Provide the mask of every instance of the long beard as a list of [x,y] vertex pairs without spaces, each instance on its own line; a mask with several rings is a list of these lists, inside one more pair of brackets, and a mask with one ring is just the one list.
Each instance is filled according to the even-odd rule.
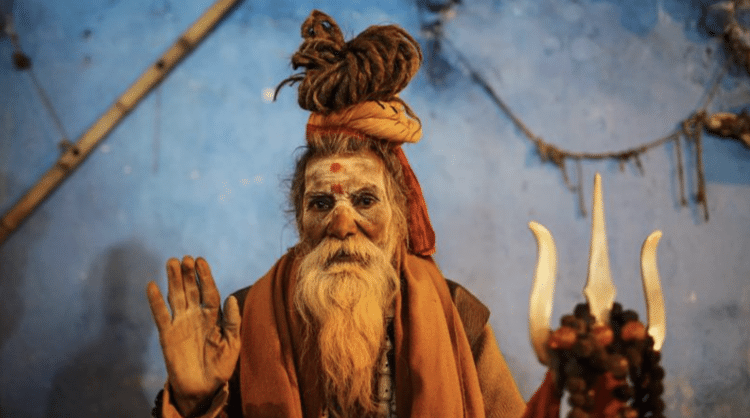
[[399,278],[384,250],[364,238],[344,241],[326,239],[310,251],[301,262],[294,298],[294,303],[306,326],[307,344],[316,344],[322,370],[326,400],[331,407],[331,416],[365,416],[375,413],[377,409],[373,388],[373,376],[385,338],[385,315],[399,289]]

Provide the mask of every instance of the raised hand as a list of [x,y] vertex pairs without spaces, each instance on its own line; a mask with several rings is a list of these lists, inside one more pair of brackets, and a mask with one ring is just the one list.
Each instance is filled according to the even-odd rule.
[[158,331],[174,402],[181,414],[187,416],[194,412],[198,406],[209,399],[231,376],[235,368],[240,349],[239,329],[241,320],[237,300],[231,296],[227,299],[223,316],[220,309],[221,300],[207,262],[202,258],[194,259],[186,255],[181,262],[174,257],[167,261],[168,289],[168,300],[171,312],[167,309],[160,289],[153,281],[148,284],[147,293],[152,312]]

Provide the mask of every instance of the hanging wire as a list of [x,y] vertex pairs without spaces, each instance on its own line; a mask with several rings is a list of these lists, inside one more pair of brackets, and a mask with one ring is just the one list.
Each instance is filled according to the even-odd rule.
[[675,140],[675,147],[677,166],[679,187],[680,193],[680,204],[682,207],[686,207],[688,202],[687,202],[685,190],[685,184],[683,164],[683,159],[681,144],[681,137],[679,134]]
[[[646,172],[640,157],[648,151],[669,143],[675,143],[676,161],[681,205],[686,206],[688,201],[686,197],[684,167],[681,142],[682,135],[695,143],[697,183],[697,190],[694,201],[702,206],[705,220],[709,219],[702,154],[702,132],[706,125],[708,108],[718,92],[720,85],[732,62],[728,60],[717,70],[712,83],[707,89],[702,105],[681,123],[683,129],[676,129],[664,136],[627,149],[605,152],[591,152],[566,150],[546,141],[531,130],[511,109],[490,84],[462,53],[444,35],[444,31],[432,32],[431,35],[450,48],[453,55],[470,79],[487,94],[490,99],[513,124],[535,147],[542,162],[550,162],[559,168],[567,189],[578,194],[579,208],[581,215],[586,216],[586,210],[583,196],[581,160],[602,160],[606,159],[619,161],[621,171],[627,162],[631,160],[642,176]],[[572,186],[566,168],[566,162],[569,158],[575,161],[577,174],[577,185]],[[423,29],[427,30],[438,25],[433,22],[429,24],[423,22]]]
[[28,75],[38,94],[45,109],[52,120],[61,138],[59,145],[65,150],[71,143],[64,127],[46,91],[42,86],[37,77],[34,71],[31,58],[23,52],[18,34],[15,29],[13,18],[12,14],[5,14],[4,33],[9,36],[14,50],[12,57],[15,68],[20,71],[24,71]]
[[57,129],[61,139],[59,144],[63,151],[67,148],[72,145],[72,144],[60,119],[51,102],[48,95],[45,90],[41,85],[33,69],[30,66],[26,71],[40,97],[42,103],[51,119],[52,119]]

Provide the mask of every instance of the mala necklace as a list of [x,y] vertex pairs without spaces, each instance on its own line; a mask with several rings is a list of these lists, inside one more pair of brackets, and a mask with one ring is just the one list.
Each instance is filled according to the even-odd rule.
[[636,312],[632,310],[623,310],[619,303],[614,303],[608,325],[595,325],[588,304],[578,304],[572,315],[562,316],[561,327],[552,333],[548,343],[551,368],[555,374],[559,394],[566,389],[571,409],[567,418],[588,418],[597,404],[595,388],[603,384],[606,389],[610,389],[616,401],[604,408],[604,418],[664,418],[665,403],[662,399],[664,371],[660,364],[660,353],[653,349],[654,339],[648,335]]

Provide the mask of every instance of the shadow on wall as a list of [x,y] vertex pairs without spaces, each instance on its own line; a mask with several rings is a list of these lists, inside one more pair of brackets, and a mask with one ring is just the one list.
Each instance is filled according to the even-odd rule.
[[[44,209],[39,209],[34,216],[28,219],[15,235],[11,235],[0,247],[0,295],[2,295],[2,303],[0,303],[0,351],[4,348],[6,341],[15,333],[24,311],[24,302],[21,296],[21,291],[28,264],[28,254],[31,243],[39,241],[45,233],[48,222],[48,215]],[[6,198],[8,190],[15,190],[20,187],[14,177],[6,173],[0,173],[0,204]],[[0,404],[0,418],[5,416],[2,406]]]
[[[0,350],[6,341],[15,331],[24,308],[19,292],[22,282],[27,263],[28,243],[41,235],[46,225],[46,216],[40,211],[37,216],[30,219],[24,227],[32,232],[23,236],[10,237],[0,248],[0,291],[3,301],[0,305]],[[16,180],[4,173],[0,173],[0,204],[2,200],[4,190],[13,188]],[[31,240],[27,237],[31,235]]]
[[702,362],[696,365],[691,377],[691,386],[695,389],[696,397],[693,401],[695,416],[702,417],[718,416],[725,417],[735,417],[746,416],[750,406],[750,400],[747,395],[750,391],[750,342],[747,325],[750,321],[750,304],[745,300],[731,300],[716,304],[698,313],[694,319],[697,344]]
[[104,316],[101,333],[60,369],[53,381],[47,411],[47,417],[144,417],[150,415],[152,401],[146,398],[142,390],[141,379],[144,369],[142,358],[146,350],[150,334],[153,330],[151,316],[144,294],[146,283],[156,278],[161,271],[159,261],[138,242],[130,241],[112,247],[101,259],[104,265],[103,269],[91,269],[102,272],[92,278],[92,284],[101,283],[101,311]]

